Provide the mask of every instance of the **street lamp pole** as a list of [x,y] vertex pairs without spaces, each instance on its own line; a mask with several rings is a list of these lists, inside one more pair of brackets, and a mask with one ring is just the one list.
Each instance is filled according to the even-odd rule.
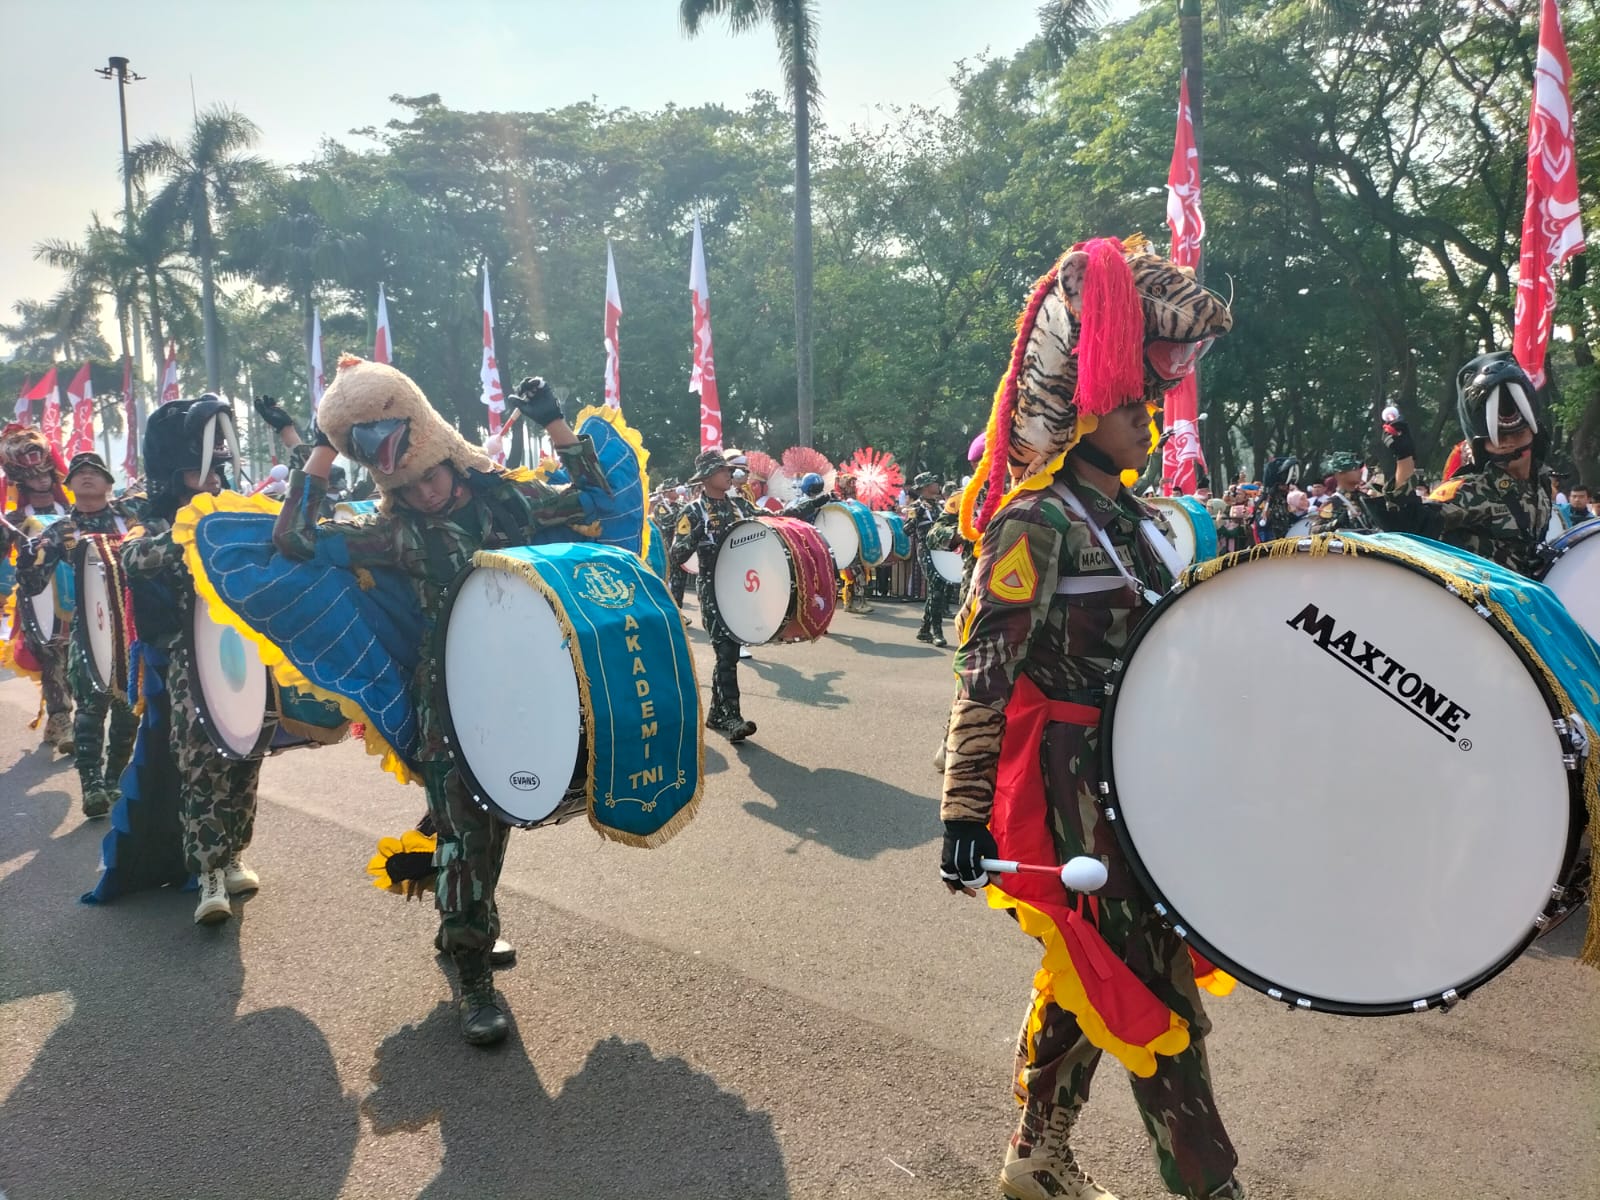
[[[120,56],[110,56],[106,68],[97,69],[95,73],[107,79],[114,79],[117,83],[123,163],[123,177],[125,200],[124,216],[126,233],[131,243],[133,231],[133,195],[126,101],[126,88],[129,83],[141,81],[146,78],[130,70],[128,58]],[[142,376],[144,362],[141,327],[136,300],[131,315],[135,361],[138,365],[138,374]]]

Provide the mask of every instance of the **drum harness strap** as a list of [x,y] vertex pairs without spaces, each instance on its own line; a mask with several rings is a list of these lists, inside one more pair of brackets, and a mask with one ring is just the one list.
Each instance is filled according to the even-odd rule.
[[[1089,514],[1080,500],[1064,482],[1058,481],[1050,488],[1073,513],[1087,524],[1106,553],[1109,560],[1124,579],[1120,581],[1105,577],[1093,578],[1068,577],[1059,581],[1056,592],[1064,595],[1081,594],[1119,588],[1125,585],[1131,588],[1152,606],[1159,602],[1161,594],[1141,583],[1122,562],[1105,531]],[[1166,567],[1173,578],[1181,574],[1182,566],[1175,550],[1151,519],[1143,519],[1140,525],[1140,530],[1146,542]]]

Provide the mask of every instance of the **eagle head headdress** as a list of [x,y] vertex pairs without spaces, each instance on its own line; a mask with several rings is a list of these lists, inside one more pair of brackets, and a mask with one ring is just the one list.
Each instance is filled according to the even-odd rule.
[[1020,490],[1045,486],[1079,439],[1095,428],[1098,417],[1130,402],[1158,403],[1160,396],[1189,374],[1213,340],[1231,330],[1232,318],[1228,305],[1197,283],[1191,270],[1157,256],[1142,235],[1126,239],[1100,238],[1072,246],[1034,286],[1020,318],[1009,366],[996,392],[986,432],[984,452],[961,503],[963,535],[975,541],[1002,505]]

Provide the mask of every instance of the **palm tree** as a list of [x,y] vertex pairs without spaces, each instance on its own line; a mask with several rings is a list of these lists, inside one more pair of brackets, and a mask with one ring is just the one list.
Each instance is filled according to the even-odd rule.
[[19,300],[12,305],[18,320],[8,324],[0,324],[0,338],[12,344],[17,360],[49,363],[59,355],[70,360],[89,358],[110,359],[110,349],[98,328],[98,314],[93,305],[84,305],[82,296],[64,291],[49,301]]
[[264,159],[243,153],[256,143],[260,130],[248,118],[222,105],[199,112],[187,142],[181,146],[165,138],[147,140],[132,148],[130,163],[135,182],[141,185],[157,175],[161,181],[146,210],[153,232],[171,232],[183,235],[201,274],[201,295],[207,381],[213,391],[220,386],[215,275],[220,221],[274,174]]
[[785,78],[786,94],[794,109],[795,139],[795,304],[797,395],[799,444],[810,447],[813,435],[813,401],[811,341],[811,306],[813,286],[813,266],[809,167],[811,122],[821,94],[816,67],[816,0],[680,0],[679,16],[686,35],[697,36],[705,19],[723,15],[734,34],[765,24],[773,29]]
[[100,302],[108,298],[114,305],[123,359],[130,362],[130,331],[134,322],[143,266],[140,256],[121,230],[102,224],[97,214],[91,214],[91,224],[81,245],[54,238],[40,243],[35,250],[35,258],[67,272],[68,278],[59,297],[88,320],[97,322]]

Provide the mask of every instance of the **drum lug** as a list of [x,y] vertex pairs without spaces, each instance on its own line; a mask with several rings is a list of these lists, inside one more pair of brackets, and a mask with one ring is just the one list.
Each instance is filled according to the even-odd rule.
[[1442,1010],[1447,1012],[1454,1008],[1461,998],[1456,989],[1451,988],[1440,995],[1440,1006]]

